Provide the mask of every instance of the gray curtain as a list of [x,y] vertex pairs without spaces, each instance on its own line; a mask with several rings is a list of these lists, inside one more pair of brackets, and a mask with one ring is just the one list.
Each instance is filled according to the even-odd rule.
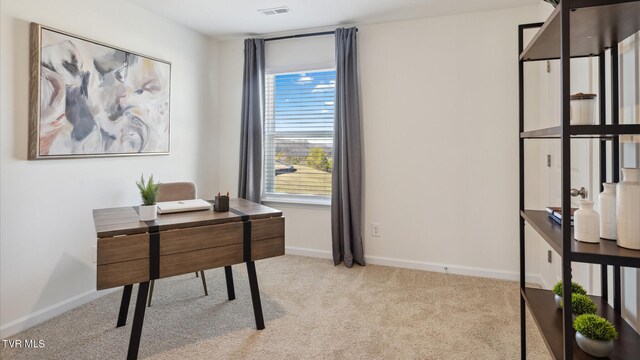
[[365,265],[362,237],[362,153],[360,122],[360,102],[358,77],[356,28],[340,28],[335,31],[336,52],[336,91],[334,137],[334,148],[332,178],[332,201],[331,205],[333,257],[335,266],[342,261],[348,267],[352,267],[354,262],[361,265]]
[[265,68],[264,39],[246,39],[244,53],[244,67],[241,124],[241,140],[238,196],[254,202],[260,202],[261,193],[262,159],[262,135],[264,92],[264,76]]

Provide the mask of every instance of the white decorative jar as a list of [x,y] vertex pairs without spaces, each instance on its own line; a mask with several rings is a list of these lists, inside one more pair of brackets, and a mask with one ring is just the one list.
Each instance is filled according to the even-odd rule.
[[578,93],[570,96],[570,125],[593,125],[595,122],[596,96],[595,94],[590,94]]
[[151,221],[156,219],[157,217],[157,205],[155,204],[153,205],[143,205],[139,206],[139,212],[140,220],[143,221]]
[[631,249],[640,250],[640,169],[634,168],[622,168],[622,181],[618,183],[616,200],[617,206],[616,214],[617,222],[617,231],[618,237],[617,242],[618,246]]
[[617,209],[616,204],[616,183],[603,183],[604,191],[600,193],[599,198],[600,233],[600,237],[609,240],[617,240],[617,230],[616,213]]
[[574,212],[574,238],[579,241],[591,243],[599,243],[599,238],[600,234],[599,227],[599,214],[593,210],[594,201],[586,200],[579,200],[579,209]]

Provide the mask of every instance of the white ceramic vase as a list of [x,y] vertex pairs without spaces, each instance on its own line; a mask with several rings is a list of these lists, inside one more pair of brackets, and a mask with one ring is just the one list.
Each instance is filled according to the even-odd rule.
[[617,245],[626,248],[640,250],[640,169],[634,168],[622,168],[622,181],[618,183],[616,200],[617,206],[616,214],[617,222],[617,232],[618,236]]
[[609,240],[617,240],[616,205],[616,183],[603,183],[604,191],[600,193],[599,198],[600,233],[600,237]]
[[139,212],[140,220],[143,221],[151,221],[156,219],[157,217],[157,205],[155,204],[153,205],[143,205],[139,206]]
[[599,214],[593,210],[593,201],[587,200],[579,200],[579,209],[574,212],[574,238],[579,241],[591,243],[599,243],[599,238],[600,234],[599,227]]
[[609,356],[613,350],[613,341],[611,340],[606,341],[590,339],[585,336],[580,332],[576,332],[575,336],[577,344],[583,351],[592,356],[600,358]]

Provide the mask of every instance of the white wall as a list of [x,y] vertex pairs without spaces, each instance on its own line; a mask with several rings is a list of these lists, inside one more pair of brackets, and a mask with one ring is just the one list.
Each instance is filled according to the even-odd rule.
[[[359,41],[365,162],[365,252],[369,261],[411,267],[440,270],[446,265],[450,271],[464,273],[474,272],[497,277],[516,278],[518,269],[518,234],[517,121],[517,24],[540,20],[537,6],[418,20],[359,26]],[[221,42],[221,86],[226,90],[221,95],[221,146],[231,149],[232,158],[220,160],[220,174],[231,175],[219,179],[222,187],[237,188],[237,158],[242,70],[242,40]],[[296,253],[330,254],[330,213],[327,207],[273,204],[287,215],[287,249]],[[371,222],[381,223],[382,237],[370,237]]]
[[[199,185],[201,194],[211,194],[217,188],[214,174],[218,167],[216,154],[210,138],[214,111],[209,96],[216,93],[209,88],[209,80],[215,80],[216,65],[208,62],[209,54],[217,52],[217,45],[210,45],[207,38],[123,0],[102,1],[64,0],[54,2],[43,0],[2,0],[0,11],[0,125],[1,198],[0,253],[0,318],[3,337],[99,295],[95,290],[95,266],[92,262],[92,248],[96,243],[91,209],[136,204],[139,200],[134,181],[143,173],[153,173],[160,181],[193,180]],[[124,157],[64,160],[27,161],[29,25],[32,21],[169,61],[172,65],[171,112],[171,156]]]

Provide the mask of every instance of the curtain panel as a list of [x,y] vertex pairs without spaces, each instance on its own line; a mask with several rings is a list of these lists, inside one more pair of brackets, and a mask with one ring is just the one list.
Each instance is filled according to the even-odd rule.
[[263,160],[262,146],[263,136],[263,110],[265,87],[265,68],[264,39],[245,39],[244,66],[241,123],[241,137],[238,196],[257,203],[261,201],[261,183]]
[[335,31],[336,51],[336,91],[334,137],[334,148],[332,178],[332,201],[331,205],[333,257],[335,266],[343,261],[346,267],[352,267],[354,262],[360,265],[365,265],[362,237],[362,150],[361,127],[360,100],[358,74],[357,43],[357,28],[340,28]]

